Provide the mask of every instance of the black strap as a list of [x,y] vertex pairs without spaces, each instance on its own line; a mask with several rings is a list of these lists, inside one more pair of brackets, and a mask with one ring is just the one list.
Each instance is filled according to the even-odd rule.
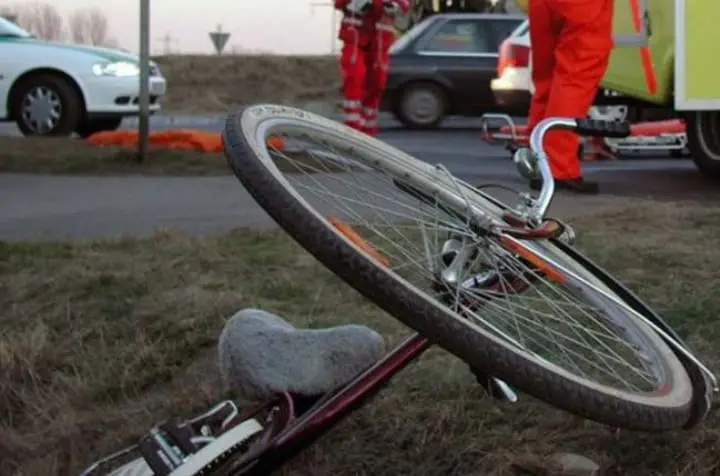
[[167,434],[174,444],[178,446],[185,454],[191,454],[197,451],[197,446],[190,440],[194,436],[193,432],[187,424],[172,420],[160,425],[159,429]]
[[631,132],[630,127],[630,123],[626,121],[621,122],[601,120],[582,118],[576,119],[577,125],[574,129],[578,134],[588,136],[595,137],[624,138],[630,136]]

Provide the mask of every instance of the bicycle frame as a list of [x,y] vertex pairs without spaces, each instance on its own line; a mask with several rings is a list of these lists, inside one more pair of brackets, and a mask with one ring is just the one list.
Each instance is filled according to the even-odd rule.
[[249,453],[237,462],[237,466],[252,463],[251,467],[240,473],[244,476],[265,476],[279,468],[328,431],[349,414],[358,409],[372,396],[388,383],[390,379],[425,352],[432,344],[423,336],[416,334],[403,342],[380,361],[362,373],[351,382],[334,393],[324,397],[312,408],[295,421],[266,446],[258,449],[256,454]]

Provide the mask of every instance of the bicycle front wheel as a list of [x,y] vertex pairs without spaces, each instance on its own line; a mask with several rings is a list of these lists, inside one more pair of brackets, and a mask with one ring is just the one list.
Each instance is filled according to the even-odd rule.
[[[680,360],[656,332],[640,317],[639,304],[625,300],[607,285],[607,278],[595,274],[558,243],[548,240],[523,240],[485,233],[467,218],[469,208],[483,213],[490,223],[504,224],[503,214],[508,210],[488,195],[436,168],[388,145],[325,118],[295,108],[257,104],[229,117],[224,128],[225,153],[232,170],[260,206],[295,240],[335,274],[394,317],[475,368],[481,369],[548,403],[581,416],[618,427],[646,430],[665,430],[684,426],[691,416],[694,396],[691,380]],[[283,152],[270,147],[269,137],[280,137],[287,147]],[[362,242],[338,228],[338,221],[351,226]],[[461,268],[454,266],[459,256],[465,257]]]

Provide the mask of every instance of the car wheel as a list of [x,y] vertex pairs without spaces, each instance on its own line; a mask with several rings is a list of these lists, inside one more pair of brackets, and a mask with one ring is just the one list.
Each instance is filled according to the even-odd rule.
[[686,126],[688,143],[688,147],[692,156],[693,160],[700,171],[706,176],[714,178],[720,178],[720,112],[716,111],[694,111],[686,114]]
[[72,84],[66,79],[57,75],[43,74],[29,77],[16,87],[13,104],[13,115],[20,130],[25,136],[69,136],[77,127],[83,114],[83,106],[82,99]]
[[86,138],[96,133],[106,131],[113,131],[119,128],[122,122],[122,117],[113,117],[111,118],[106,118],[83,121],[77,128],[75,132],[82,138]]
[[447,100],[445,92],[439,85],[427,82],[410,84],[401,91],[395,114],[399,121],[409,128],[416,129],[428,129],[435,128],[442,122],[445,117],[447,106]]

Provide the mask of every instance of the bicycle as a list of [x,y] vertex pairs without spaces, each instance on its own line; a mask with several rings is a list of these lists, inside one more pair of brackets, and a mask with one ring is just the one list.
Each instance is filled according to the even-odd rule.
[[[200,474],[266,475],[272,473],[378,392],[390,379],[432,345],[439,345],[488,377],[503,399],[517,402],[516,388],[568,412],[616,427],[648,431],[696,427],[709,411],[717,380],[667,324],[634,294],[571,246],[575,235],[570,225],[544,216],[554,196],[554,183],[542,145],[545,134],[553,128],[571,129],[582,135],[620,138],[629,135],[629,124],[553,117],[540,123],[528,140],[543,186],[537,198],[520,192],[520,203],[513,209],[485,192],[492,184],[474,186],[453,176],[443,165],[433,166],[328,119],[298,109],[275,105],[254,105],[228,117],[223,136],[226,157],[233,172],[257,203],[297,242],[337,276],[417,333],[380,360],[332,391],[306,402],[282,388],[269,400],[243,413],[229,400],[204,415],[182,423],[172,422],[157,426],[136,446],[150,474],[180,476]],[[322,208],[357,184],[361,188],[331,215]],[[286,148],[275,161],[269,139],[281,137]],[[391,240],[415,238],[419,245],[406,251]],[[518,312],[529,310],[548,322],[543,324],[520,318]],[[93,474],[103,464],[131,451],[126,450],[93,465],[84,475]],[[315,205],[301,195],[301,191],[325,194]],[[573,299],[582,303],[577,316],[567,310]],[[410,266],[421,268],[420,279],[414,284]],[[563,325],[573,328],[570,339],[558,330]],[[378,213],[378,226],[368,221],[368,214]],[[562,307],[546,298],[555,296],[564,299]],[[590,316],[590,311],[602,311],[602,318]],[[578,316],[589,317],[587,324],[578,323]],[[634,376],[643,382],[631,385],[628,380]],[[639,362],[638,368],[626,361],[631,357]],[[414,218],[418,218],[416,228],[407,225]],[[526,335],[510,335],[525,328]],[[554,343],[556,352],[545,352]],[[602,375],[590,378],[590,370]],[[364,205],[360,211],[348,207]]]

